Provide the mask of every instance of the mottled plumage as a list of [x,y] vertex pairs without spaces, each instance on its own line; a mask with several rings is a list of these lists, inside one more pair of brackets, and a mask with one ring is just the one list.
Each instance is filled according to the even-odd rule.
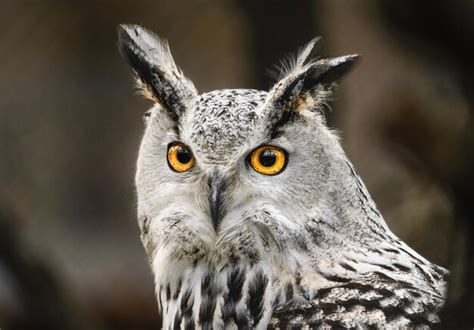
[[[138,26],[120,26],[119,31],[119,50],[136,72],[140,87],[156,103],[146,117],[146,128],[140,149],[136,177],[139,222],[142,239],[154,274],[158,304],[165,329],[222,328],[309,328],[430,326],[438,321],[437,312],[444,302],[446,270],[431,263],[409,247],[390,231],[363,183],[342,149],[336,135],[326,126],[321,112],[338,80],[349,71],[357,59],[355,55],[307,61],[315,41],[301,51],[270,91],[242,90],[219,90],[199,95],[193,85],[177,68],[165,43],[151,33]],[[255,149],[267,145],[280,147],[287,157],[285,166],[277,175],[263,175],[252,168],[249,158]],[[178,142],[191,151],[196,164],[182,173],[172,169],[169,161],[170,146]]]

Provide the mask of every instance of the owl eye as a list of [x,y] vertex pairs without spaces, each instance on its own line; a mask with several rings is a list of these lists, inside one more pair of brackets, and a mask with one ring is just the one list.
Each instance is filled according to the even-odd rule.
[[168,163],[171,169],[179,173],[187,171],[193,167],[195,163],[195,159],[191,151],[187,146],[183,144],[178,142],[173,142],[168,147],[168,153],[167,155],[168,159]]
[[287,161],[287,155],[285,151],[281,148],[274,146],[262,146],[252,151],[250,155],[249,162],[253,169],[259,173],[267,175],[274,175],[278,174],[283,171],[286,165]]

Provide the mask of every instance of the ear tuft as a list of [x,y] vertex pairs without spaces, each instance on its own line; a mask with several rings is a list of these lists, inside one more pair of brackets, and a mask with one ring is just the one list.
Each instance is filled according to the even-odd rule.
[[331,58],[326,58],[313,61],[306,61],[314,45],[317,40],[313,39],[307,46],[303,48],[290,70],[286,69],[285,76],[280,79],[272,88],[268,94],[267,99],[262,111],[265,112],[266,122],[272,126],[277,125],[281,125],[293,117],[293,115],[304,109],[312,111],[319,110],[328,103],[333,91],[337,86],[337,82],[352,69],[359,59],[359,55],[350,55]]
[[125,59],[135,72],[137,76],[140,90],[144,96],[162,105],[174,119],[178,118],[186,109],[189,102],[198,95],[193,83],[185,77],[175,63],[171,54],[168,43],[153,33],[137,25],[121,25],[117,27],[118,35],[118,45],[121,56]]

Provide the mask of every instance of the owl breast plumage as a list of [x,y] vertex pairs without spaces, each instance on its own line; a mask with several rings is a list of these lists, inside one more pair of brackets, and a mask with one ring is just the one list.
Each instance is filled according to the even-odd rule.
[[284,328],[327,328],[429,326],[439,322],[437,314],[444,302],[446,270],[431,263],[409,247],[390,231],[363,183],[340,146],[339,139],[326,125],[322,113],[338,80],[352,68],[358,57],[354,55],[308,60],[315,41],[310,42],[281,74],[280,80],[267,92],[243,89],[220,90],[199,94],[191,81],[185,77],[173,61],[168,45],[152,33],[138,26],[126,25],[119,27],[119,51],[135,72],[140,90],[155,103],[146,116],[146,126],[137,163],[136,184],[138,200],[138,218],[142,241],[154,274],[158,305],[165,329]]

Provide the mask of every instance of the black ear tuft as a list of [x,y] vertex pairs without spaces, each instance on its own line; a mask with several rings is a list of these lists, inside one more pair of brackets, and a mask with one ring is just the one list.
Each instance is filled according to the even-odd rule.
[[152,49],[143,43],[139,45],[140,40],[138,27],[127,25],[120,25],[117,27],[118,37],[118,46],[120,55],[133,69],[141,81],[145,85],[140,88],[147,88],[146,95],[154,101],[159,101],[158,96],[158,91],[153,91],[156,93],[148,93],[149,89],[153,89],[153,81],[152,70],[149,55],[152,51]]
[[298,112],[303,109],[310,110],[321,110],[322,105],[327,104],[329,97],[336,86],[338,81],[352,69],[359,59],[359,55],[349,55],[339,57],[322,59],[300,66],[296,66],[293,71],[287,72],[287,75],[277,82],[269,92],[263,111],[267,113],[267,121],[272,126],[279,126],[283,124],[291,118]]
[[141,79],[145,82],[151,83],[151,66],[148,56],[151,53],[152,49],[143,43],[140,44],[139,33],[138,27],[130,25],[120,25],[117,27],[118,37],[118,44],[119,52],[123,59],[134,69]]
[[360,55],[353,54],[355,55],[350,55],[344,56],[328,59],[323,59],[315,63],[316,64],[315,69],[312,76],[305,84],[308,89],[317,84],[326,85],[336,82],[343,78],[354,66],[360,60]]
[[177,119],[186,108],[191,100],[198,95],[193,83],[187,79],[178,68],[175,63],[170,52],[168,44],[153,33],[137,25],[121,25],[117,27],[118,37],[118,47],[121,55],[133,69],[137,75],[140,83],[140,88],[145,96],[161,104],[167,111],[173,119]]

